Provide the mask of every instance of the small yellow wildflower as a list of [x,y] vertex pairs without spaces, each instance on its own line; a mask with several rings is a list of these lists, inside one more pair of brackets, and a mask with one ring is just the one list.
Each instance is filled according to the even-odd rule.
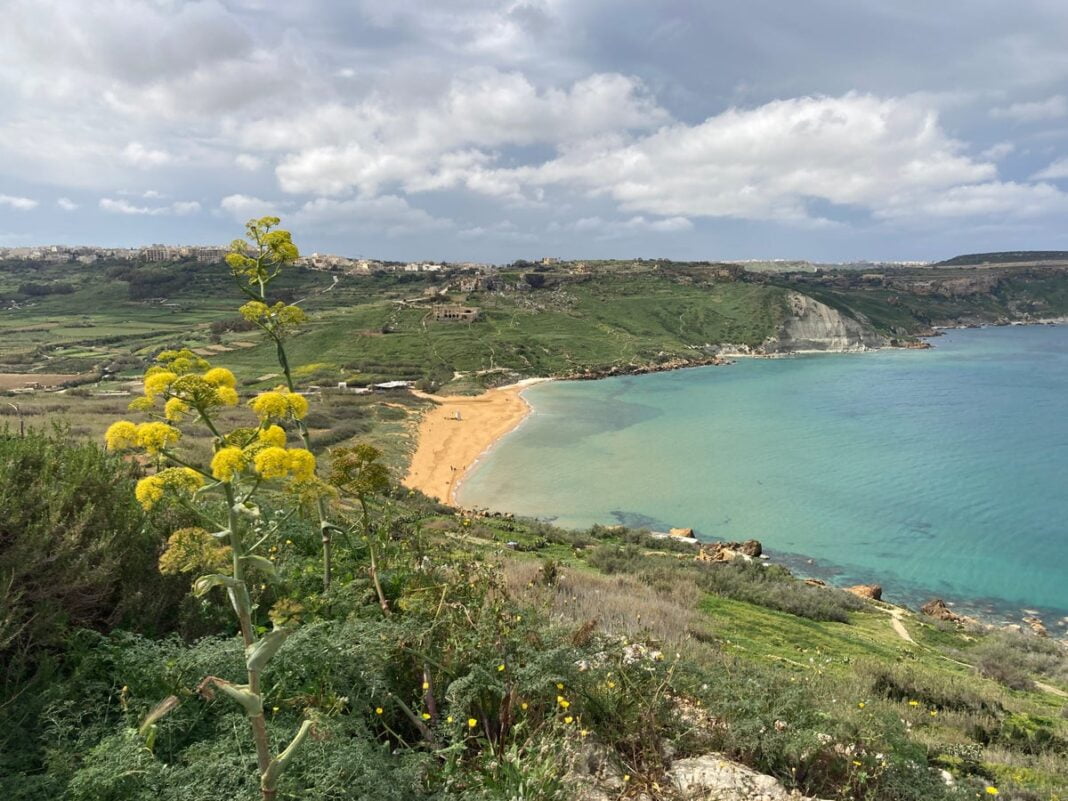
[[502,663],[497,666],[497,672],[501,672],[505,670],[505,664]]
[[865,703],[863,702],[859,702],[858,704],[858,708],[862,709],[865,708]]
[[384,711],[382,707],[379,706],[375,708],[375,714],[378,715],[382,715]]
[[151,454],[159,453],[164,448],[179,441],[182,433],[177,429],[165,423],[159,422],[149,422],[138,425],[136,429],[136,440],[138,445],[142,447]]
[[257,437],[260,443],[273,447],[284,447],[287,439],[286,432],[279,425],[271,425],[266,428],[259,430]]
[[563,697],[558,695],[557,700],[558,704],[563,708],[566,709],[570,706],[570,702]]
[[907,704],[911,707],[917,707],[919,706],[919,702],[915,700],[910,700]]
[[222,448],[215,453],[211,463],[211,469],[213,477],[220,481],[231,482],[235,474],[244,468],[246,462],[244,452],[239,448],[231,446]]
[[589,730],[585,729],[581,729],[579,733],[581,737],[586,738],[589,734]]
[[425,680],[422,684],[422,689],[425,691],[429,690],[429,683]]
[[858,767],[862,766],[862,763],[860,761],[854,760],[852,762],[853,765]]
[[559,691],[564,689],[564,684],[559,682],[556,683],[556,687]]
[[629,782],[631,778],[629,774],[625,774],[622,778],[623,782]]
[[180,421],[185,413],[189,411],[189,406],[182,400],[176,397],[172,397],[165,402],[164,409],[164,415],[167,420],[174,422]]
[[215,367],[204,373],[203,377],[205,381],[217,387],[224,387],[235,388],[237,383],[235,377],[232,372],[228,369],[220,367]]
[[275,706],[273,706],[271,710],[275,713],[279,712],[280,708],[281,707]]
[[114,451],[130,449],[136,445],[136,439],[137,425],[128,421],[117,421],[108,428],[105,434],[105,441],[107,449]]
[[929,715],[930,713],[930,716],[934,717],[938,715],[938,712],[935,710],[930,710]]
[[467,722],[468,727],[472,729],[476,727],[478,723],[477,719],[473,718],[469,718]]
[[573,716],[567,715],[564,719],[564,723],[570,725],[574,720]]
[[450,715],[446,717],[446,722],[450,724],[454,722],[454,717]]
[[616,682],[610,680],[606,682],[606,685],[608,689],[614,689],[616,686]]
[[230,407],[236,406],[240,400],[236,389],[226,386],[220,386],[215,389],[215,395],[220,405]]
[[144,388],[145,396],[153,400],[159,395],[167,390],[178,377],[176,373],[164,370],[147,374],[144,379]]
[[999,795],[999,792],[997,788],[993,786],[987,786],[985,790],[986,794],[994,796]]
[[526,702],[522,702],[520,706],[521,706],[522,711],[523,709],[524,711],[528,709],[528,703]]
[[425,712],[421,714],[421,716],[423,720],[429,720],[431,719],[431,715],[429,713]]
[[287,465],[295,480],[300,481],[310,481],[314,476],[316,464],[314,455],[308,450],[301,448],[295,448],[287,451]]

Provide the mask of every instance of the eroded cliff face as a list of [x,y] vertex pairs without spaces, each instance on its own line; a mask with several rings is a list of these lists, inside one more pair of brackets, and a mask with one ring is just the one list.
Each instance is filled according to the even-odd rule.
[[796,292],[789,292],[787,297],[788,313],[778,332],[764,343],[762,350],[766,353],[793,353],[811,351],[853,352],[879,348],[890,344],[887,339],[874,331],[866,321],[852,318],[806,295]]

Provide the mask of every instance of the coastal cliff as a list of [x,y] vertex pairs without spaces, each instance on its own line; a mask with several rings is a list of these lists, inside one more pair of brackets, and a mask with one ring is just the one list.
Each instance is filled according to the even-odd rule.
[[795,291],[790,291],[786,299],[788,313],[775,334],[763,343],[762,350],[766,353],[841,352],[859,352],[887,346],[890,341],[879,334],[864,321],[848,316],[809,296]]

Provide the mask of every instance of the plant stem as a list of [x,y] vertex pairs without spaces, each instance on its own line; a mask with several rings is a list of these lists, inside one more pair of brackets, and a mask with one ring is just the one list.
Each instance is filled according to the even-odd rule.
[[[239,582],[239,587],[233,593],[233,604],[239,620],[246,652],[255,642],[244,566],[242,558],[245,554],[243,541],[240,530],[240,518],[235,509],[235,495],[231,484],[227,483],[224,486],[227,504],[227,510],[233,561],[234,578]],[[258,715],[249,716],[257,754],[257,763],[260,777],[267,771],[271,759],[264,714],[262,708]],[[258,671],[248,670],[248,686],[251,693],[262,698],[261,694]],[[273,797],[274,791],[263,790],[263,797],[268,800]]]

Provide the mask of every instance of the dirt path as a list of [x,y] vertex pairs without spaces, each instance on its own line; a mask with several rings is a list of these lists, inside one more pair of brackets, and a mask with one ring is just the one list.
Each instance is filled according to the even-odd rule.
[[1037,688],[1048,693],[1061,697],[1068,698],[1068,692],[1066,692],[1057,687],[1041,682],[1035,681],[1034,683]]
[[913,645],[917,644],[902,622],[903,612],[900,608],[895,608],[890,611],[891,619],[891,626],[901,639]]

